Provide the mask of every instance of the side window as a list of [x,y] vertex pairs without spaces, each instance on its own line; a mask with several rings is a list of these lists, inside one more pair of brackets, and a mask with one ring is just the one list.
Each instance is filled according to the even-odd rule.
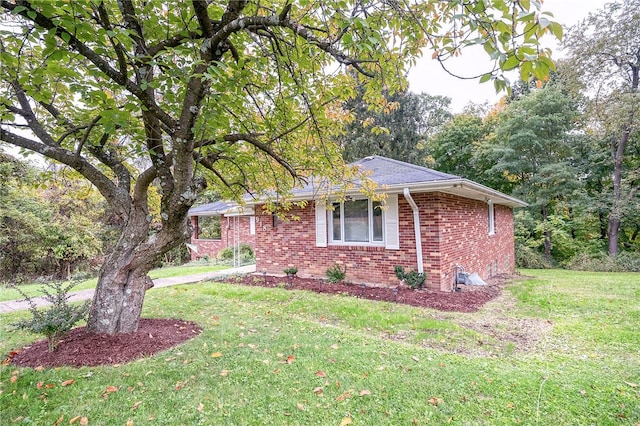
[[490,202],[488,202],[488,231],[489,235],[494,235],[495,233],[495,209],[493,204],[490,200]]

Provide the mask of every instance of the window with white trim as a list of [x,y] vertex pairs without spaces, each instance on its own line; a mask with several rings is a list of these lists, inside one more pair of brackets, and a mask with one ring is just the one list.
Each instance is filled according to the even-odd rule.
[[383,231],[384,226],[382,206],[380,202],[369,199],[357,199],[332,203],[333,211],[329,212],[329,219],[330,223],[329,230],[329,235],[331,243],[381,244],[384,242]]
[[488,227],[489,235],[494,235],[495,233],[495,211],[493,203],[490,200],[488,203]]

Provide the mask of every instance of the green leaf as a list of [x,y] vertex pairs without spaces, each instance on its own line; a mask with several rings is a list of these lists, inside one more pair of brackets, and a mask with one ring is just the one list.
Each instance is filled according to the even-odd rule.
[[65,32],[64,31],[61,35],[61,37],[66,43],[70,43],[69,42],[71,38],[71,35],[69,33]]
[[551,32],[558,40],[562,40],[563,38],[563,29],[562,25],[556,22],[550,22],[548,27]]
[[491,73],[487,73],[483,75],[482,75],[479,80],[480,83],[484,83],[490,80],[493,76]]
[[508,57],[508,58],[501,66],[501,70],[508,71],[514,69],[519,66],[520,62],[520,60],[514,55],[512,55]]

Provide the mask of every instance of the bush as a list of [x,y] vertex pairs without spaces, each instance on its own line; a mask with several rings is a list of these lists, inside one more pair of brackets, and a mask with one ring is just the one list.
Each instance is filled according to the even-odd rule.
[[291,276],[297,275],[298,269],[297,267],[288,267],[290,268],[285,268],[283,271],[286,275]]
[[344,280],[346,276],[346,269],[347,271],[346,265],[333,264],[330,268],[327,269],[326,274],[330,283],[337,283]]
[[581,253],[573,257],[565,266],[566,269],[575,270],[601,272],[640,272],[640,253],[630,252],[620,252],[617,256],[611,257],[604,253],[588,254],[590,253]]
[[410,288],[415,289],[419,289],[423,287],[426,279],[426,273],[422,272],[422,273],[415,270],[410,270],[409,272],[405,272],[404,268],[400,265],[394,266],[394,272],[397,278],[404,281]]
[[75,286],[73,282],[66,285],[60,282],[54,282],[41,287],[41,291],[44,295],[44,299],[52,304],[47,308],[42,310],[38,309],[34,299],[25,294],[19,287],[14,287],[30,305],[29,310],[32,314],[32,318],[11,324],[16,328],[34,333],[43,335],[47,338],[49,351],[54,351],[60,341],[73,327],[77,323],[82,320],[86,320],[89,310],[91,301],[86,301],[81,305],[69,305],[68,300],[70,297],[69,290]]
[[[242,243],[239,247],[240,263],[243,264],[251,263],[255,262],[255,256],[253,251],[250,245]],[[221,250],[217,255],[218,260],[234,260],[234,253],[238,251],[238,246],[232,246]]]
[[520,244],[516,244],[515,251],[515,263],[518,268],[537,269],[550,269],[554,267],[553,263],[544,256],[544,254],[528,246]]

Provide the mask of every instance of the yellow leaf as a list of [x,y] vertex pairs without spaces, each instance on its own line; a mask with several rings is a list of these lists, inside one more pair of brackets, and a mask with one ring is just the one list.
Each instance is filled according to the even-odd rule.
[[212,353],[211,357],[214,358],[222,357],[224,355],[220,352],[215,352],[213,353]]
[[73,424],[80,420],[81,418],[81,416],[77,416],[75,417],[71,419],[70,418],[69,424]]
[[126,423],[126,426],[133,426],[133,421],[130,419],[128,419]]
[[11,376],[10,382],[13,383],[15,383],[17,380],[17,376]]
[[87,417],[82,417],[80,420],[80,425],[83,426],[87,426],[89,424],[88,419]]
[[344,426],[348,425],[352,423],[352,421],[351,417],[344,417],[341,422],[340,425],[340,426]]
[[74,379],[71,379],[67,380],[61,383],[61,386],[64,387],[68,386],[74,383]]
[[61,424],[64,419],[64,415],[62,415],[58,420],[53,423],[54,426],[59,426],[57,425]]
[[432,59],[436,59],[438,57],[439,53],[437,50],[435,51],[434,51],[432,55]]
[[298,402],[297,407],[300,411],[304,411],[304,408],[303,404],[299,403]]
[[360,396],[371,395],[371,391],[367,389],[363,389],[365,390],[361,390],[359,394]]
[[131,408],[131,410],[133,410],[137,409],[142,402],[143,401],[137,401],[136,404],[135,402]]
[[433,397],[428,400],[428,402],[431,404],[435,406],[437,406],[444,401],[441,398]]
[[412,358],[415,362],[419,362],[419,358],[416,356],[412,356]]
[[323,396],[323,388],[321,387],[317,387],[313,389],[313,393],[317,394],[319,396]]
[[629,382],[623,382],[626,384],[631,387],[635,387],[634,388],[639,386],[638,384]]
[[228,375],[229,371],[230,370],[223,369],[219,374],[220,376],[225,377]]
[[197,409],[200,413],[201,412],[204,410],[204,405],[201,403],[200,402]]

